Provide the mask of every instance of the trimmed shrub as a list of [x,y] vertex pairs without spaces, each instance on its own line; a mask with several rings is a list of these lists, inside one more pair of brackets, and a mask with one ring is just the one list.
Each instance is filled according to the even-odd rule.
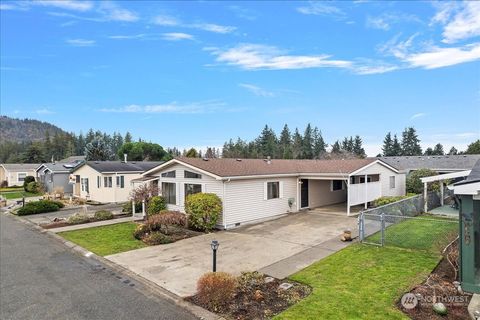
[[1,188],[7,188],[8,186],[8,182],[7,180],[3,180],[2,182],[1,180],[0,187]]
[[94,219],[97,220],[109,220],[114,218],[114,216],[112,212],[107,210],[99,210],[101,211],[96,211],[94,215]]
[[[122,212],[126,214],[133,214],[132,209],[132,203],[130,202],[126,202],[122,207]],[[135,211],[137,212],[141,212],[142,208],[142,203],[136,203],[135,206]]]
[[172,243],[173,241],[169,236],[164,234],[160,232],[152,232],[149,234],[144,238],[143,239],[144,242],[150,245],[156,245]]
[[64,208],[65,206],[66,205],[62,202],[57,200],[48,200],[51,201],[53,203],[54,203],[60,208]]
[[167,209],[167,205],[166,200],[164,197],[160,196],[154,196],[149,200],[148,204],[147,213],[149,216],[157,214],[161,212],[162,211]]
[[198,193],[187,196],[185,206],[185,210],[187,214],[189,226],[201,231],[205,231],[209,232],[215,228],[219,217],[222,212],[222,203],[220,199],[216,194],[208,193]]
[[134,231],[133,235],[135,239],[142,240],[149,232],[149,228],[144,224],[139,224]]
[[167,235],[169,234],[169,227],[176,226],[185,227],[187,221],[186,216],[182,213],[175,211],[162,211],[161,213],[151,216],[146,221],[145,225],[151,233],[156,231],[161,232]]
[[30,192],[28,189],[28,184],[32,182],[35,182],[35,177],[31,176],[26,176],[24,179],[23,187],[25,191]]
[[[414,171],[407,176],[406,183],[406,191],[409,193],[422,194],[424,186],[422,182],[421,183],[421,178],[431,176],[437,175],[438,173],[432,170],[428,169],[421,169]],[[438,182],[428,183],[428,191],[439,191],[440,185]]]
[[24,185],[24,189],[26,192],[35,193],[39,193],[41,191],[42,187],[40,183],[34,181],[29,183],[25,186]]
[[34,201],[26,203],[24,207],[20,208],[17,212],[18,215],[26,215],[44,213],[58,211],[60,207],[59,206],[56,202],[48,200],[41,200],[37,201]]
[[78,213],[71,216],[67,219],[67,223],[72,224],[79,224],[86,223],[90,222],[90,218],[89,216],[85,214]]
[[218,311],[231,300],[235,293],[237,285],[237,280],[233,275],[223,272],[210,272],[203,275],[197,282],[197,297],[202,304],[208,306],[211,310]]

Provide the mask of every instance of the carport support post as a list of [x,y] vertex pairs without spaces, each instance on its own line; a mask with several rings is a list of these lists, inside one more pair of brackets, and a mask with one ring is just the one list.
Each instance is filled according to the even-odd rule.
[[365,201],[364,208],[367,209],[368,207],[368,189],[367,178],[367,174],[365,174]]
[[428,212],[428,183],[426,182],[424,182],[424,211],[425,213]]
[[143,219],[147,219],[146,218],[147,214],[146,216],[145,204],[145,200],[142,200],[142,215]]
[[440,182],[440,205],[443,206],[444,204],[444,184],[443,180],[441,181]]

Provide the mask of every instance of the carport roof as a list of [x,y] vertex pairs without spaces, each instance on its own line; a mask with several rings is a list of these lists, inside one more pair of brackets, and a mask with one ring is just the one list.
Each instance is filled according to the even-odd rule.
[[[352,173],[378,160],[376,159],[356,159],[334,160],[294,160],[274,159],[270,160],[262,159],[241,159],[219,158],[211,158],[207,159],[179,157],[167,162],[162,168],[166,166],[170,163],[178,162],[183,163],[220,177],[229,177],[252,176],[263,175],[314,174],[335,174],[342,175]],[[144,173],[146,175],[157,170],[157,167]]]

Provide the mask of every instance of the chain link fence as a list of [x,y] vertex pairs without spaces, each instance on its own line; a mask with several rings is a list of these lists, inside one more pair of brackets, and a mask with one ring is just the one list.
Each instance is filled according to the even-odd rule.
[[458,236],[459,229],[458,220],[441,217],[415,217],[403,215],[392,215],[383,213],[379,214],[363,213],[359,214],[359,238],[362,243],[383,246],[390,246],[402,248],[429,251],[436,251],[441,252],[445,246],[446,246]]

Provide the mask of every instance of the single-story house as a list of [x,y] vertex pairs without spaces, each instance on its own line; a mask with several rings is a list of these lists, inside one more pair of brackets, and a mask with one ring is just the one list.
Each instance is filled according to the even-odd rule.
[[463,290],[470,292],[480,293],[480,159],[473,168],[466,179],[453,185],[454,194],[460,198],[460,208],[459,212],[460,218],[459,238],[460,258],[460,276],[461,286]]
[[407,174],[413,171],[425,168],[433,170],[440,174],[452,173],[460,171],[471,170],[477,161],[480,160],[480,154],[473,155],[449,155],[427,156],[399,156],[379,157],[378,159],[390,165]]
[[104,203],[116,203],[129,201],[129,196],[133,188],[132,180],[139,178],[143,172],[149,170],[162,164],[164,162],[157,162],[141,161],[137,162],[115,161],[86,161],[74,169],[70,176],[71,181],[73,185],[73,196],[79,198]]
[[397,196],[405,194],[405,174],[399,173],[397,169],[378,159],[329,160],[291,160],[263,159],[227,159],[175,158],[144,172],[138,181],[146,181],[158,183],[162,194],[167,200],[169,209],[184,212],[185,200],[187,195],[200,192],[217,194],[223,202],[223,212],[219,226],[226,229],[238,226],[242,224],[268,219],[286,213],[341,203],[345,204],[345,214],[349,215],[352,206],[368,203],[382,196]]
[[26,176],[31,176],[36,177],[36,170],[40,164],[30,163],[21,163],[19,164],[0,164],[0,183],[7,183],[7,186],[23,186],[24,180]]
[[53,193],[56,189],[61,188],[66,195],[73,195],[73,183],[70,182],[70,173],[78,166],[83,162],[80,160],[75,160],[74,162],[56,163],[46,163],[42,164],[36,169],[36,173],[37,181],[43,184],[44,188],[47,193]]

